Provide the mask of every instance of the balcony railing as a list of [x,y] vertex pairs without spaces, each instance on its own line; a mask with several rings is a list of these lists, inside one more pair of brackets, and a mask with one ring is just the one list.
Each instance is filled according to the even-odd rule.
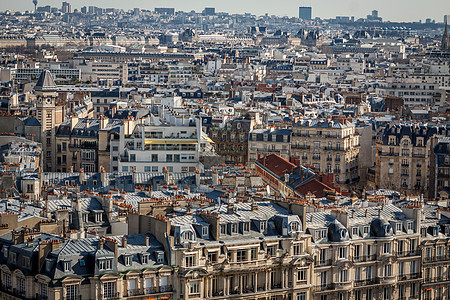
[[315,262],[315,266],[328,266],[332,264],[332,260],[330,259],[327,259],[323,260],[319,260]]
[[163,286],[159,287],[149,287],[142,290],[141,289],[129,290],[128,293],[124,294],[124,297],[129,297],[146,295],[153,294],[164,293],[168,293],[173,291],[173,290],[172,286]]
[[353,262],[363,262],[372,261],[376,260],[376,255],[372,254],[374,255],[357,256],[354,256],[353,258]]
[[398,277],[398,281],[402,281],[418,279],[421,277],[420,273],[410,273],[412,274],[407,274],[399,275]]

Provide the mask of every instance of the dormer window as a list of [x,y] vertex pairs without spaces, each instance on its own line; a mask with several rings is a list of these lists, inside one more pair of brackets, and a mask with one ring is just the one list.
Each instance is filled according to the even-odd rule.
[[396,226],[396,232],[401,232],[402,230],[402,224],[401,223],[397,223]]
[[238,232],[238,228],[237,224],[233,223],[232,225],[231,223],[231,232],[233,233],[237,233]]
[[149,257],[148,253],[144,253],[142,254],[141,255],[141,264],[148,264],[148,255]]
[[162,251],[156,251],[155,254],[157,263],[164,263],[164,252]]
[[225,233],[226,235],[226,225],[225,224],[221,224],[220,227],[220,234],[224,235]]
[[243,231],[245,232],[249,232],[250,228],[250,223],[248,222],[244,222],[243,225]]
[[353,227],[352,230],[352,237],[357,237],[359,232],[359,228],[357,227]]
[[407,230],[413,230],[413,223],[412,222],[408,222],[407,225]]
[[99,268],[99,270],[111,270],[112,268],[112,259],[101,259],[103,260],[99,260],[98,264]]
[[182,235],[184,240],[186,241],[190,241],[193,240],[193,233],[190,231],[186,231],[182,233],[184,234]]
[[260,224],[260,231],[263,232],[266,230],[266,222],[265,221],[261,221]]
[[6,246],[4,246],[3,251],[3,255],[6,260],[8,257],[9,248]]
[[124,255],[124,260],[125,266],[131,266],[132,262],[132,256],[130,255],[126,255],[125,257]]
[[71,269],[71,261],[63,261],[63,271],[65,272],[69,272]]
[[291,232],[295,232],[299,231],[299,223],[297,222],[292,222],[290,225]]
[[208,234],[208,227],[207,226],[203,226],[202,229],[202,236],[207,236]]
[[50,272],[52,265],[52,260],[48,259],[47,259],[45,261],[45,268],[47,272]]

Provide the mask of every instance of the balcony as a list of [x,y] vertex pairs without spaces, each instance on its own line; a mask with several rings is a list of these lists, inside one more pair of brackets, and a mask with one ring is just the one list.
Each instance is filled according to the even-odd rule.
[[414,250],[406,251],[398,251],[397,254],[398,257],[404,257],[419,256],[421,255],[421,251],[418,249]]
[[301,149],[306,150],[311,148],[310,146],[304,145],[292,145],[292,147],[291,145],[292,149]]
[[375,261],[376,259],[376,255],[368,255],[364,256],[356,256],[353,258],[353,262],[360,262]]
[[412,274],[407,274],[399,275],[397,279],[399,281],[405,281],[412,280],[416,280],[421,278],[421,274],[419,273],[410,273]]
[[143,290],[137,289],[128,291],[128,293],[124,294],[124,297],[131,297],[147,295],[153,294],[166,293],[171,293],[173,290],[172,286],[163,286],[159,287],[152,287],[146,288]]
[[354,282],[354,286],[357,287],[367,286],[372,285],[378,284],[377,278],[373,278],[371,279],[361,280],[357,280]]
[[332,264],[332,260],[331,259],[328,259],[324,260],[320,260],[315,262],[315,266],[317,267],[324,266],[330,266]]

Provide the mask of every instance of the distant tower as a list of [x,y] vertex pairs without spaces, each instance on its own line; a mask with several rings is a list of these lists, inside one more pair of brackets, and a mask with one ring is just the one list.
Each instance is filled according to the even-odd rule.
[[35,10],[34,10],[36,13],[37,9],[38,0],[33,0],[33,3],[35,7]]
[[308,7],[302,6],[303,7],[299,7],[299,18],[305,20],[311,20],[312,18],[312,7]]
[[450,50],[450,38],[448,34],[448,24],[446,21],[445,26],[444,33],[442,39],[441,45],[441,49],[442,51],[446,51]]

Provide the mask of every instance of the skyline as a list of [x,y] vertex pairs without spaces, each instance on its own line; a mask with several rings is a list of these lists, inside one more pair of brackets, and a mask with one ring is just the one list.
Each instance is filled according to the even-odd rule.
[[[84,0],[73,0],[69,1],[74,9],[78,9],[83,6],[113,7],[127,10],[137,8],[152,10],[156,7],[173,7],[177,10],[186,11],[194,10],[200,12],[206,7],[215,7],[217,12],[240,13],[248,12],[258,15],[265,15],[263,14],[286,16],[294,17],[298,16],[298,7],[304,5],[311,5],[313,8],[313,18],[318,17],[325,19],[333,18],[337,16],[355,16],[356,19],[364,17],[369,14],[374,9],[379,11],[379,15],[386,21],[409,21],[407,22],[422,20],[423,22],[428,18],[434,19],[437,22],[443,22],[443,16],[450,13],[450,1],[444,0],[433,0],[433,5],[420,1],[414,1],[400,0],[396,1],[380,0],[375,3],[370,3],[364,4],[355,0],[344,0],[339,2],[328,0],[321,1],[317,3],[313,1],[298,1],[290,0],[284,1],[285,5],[281,6],[271,6],[272,3],[267,0],[258,1],[254,0],[242,2],[235,0],[230,0],[225,3],[217,0],[205,1],[195,0],[187,2],[178,0],[166,0],[168,1],[157,0],[150,3],[142,0],[130,0],[125,3],[118,0],[95,0],[87,2]],[[0,3],[0,11],[10,10],[19,11],[33,10],[33,4],[31,0],[20,0],[10,3]],[[40,0],[37,6],[43,6],[50,5],[54,7],[61,7],[62,0]],[[405,13],[398,16],[397,12],[405,9],[405,7],[415,7],[409,11],[407,17]],[[410,5],[414,3],[417,5]]]

